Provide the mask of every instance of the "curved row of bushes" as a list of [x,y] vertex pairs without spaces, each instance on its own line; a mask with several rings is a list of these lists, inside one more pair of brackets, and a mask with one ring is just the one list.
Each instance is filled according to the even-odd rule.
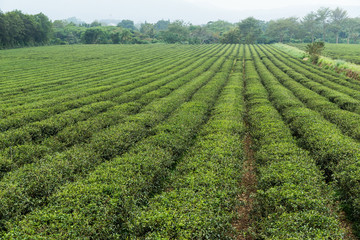
[[293,63],[296,64],[302,68],[307,70],[312,73],[316,74],[316,75],[336,83],[343,85],[347,87],[353,88],[357,90],[360,90],[360,82],[357,80],[353,78],[347,77],[339,74],[332,70],[325,69],[322,67],[317,66],[309,62],[300,60],[300,59],[295,58],[291,57],[288,53],[281,51],[275,47],[273,46],[269,46],[268,49],[271,49],[273,53],[279,54],[280,56],[284,57]]
[[[312,73],[295,64],[291,64],[289,60],[270,54],[266,56],[278,67],[284,72],[288,75],[295,80],[299,82],[308,88],[326,97],[331,101],[337,104],[342,108],[349,111],[353,111],[360,114],[360,91],[355,90],[346,86],[335,83],[320,76]],[[269,52],[265,51],[265,55]]]
[[[235,46],[228,48],[224,48],[225,52],[219,58],[214,66],[192,81],[179,91],[175,91],[166,98],[154,102],[125,126],[132,125],[136,131],[146,132],[146,128],[152,128],[153,135],[137,143],[124,155],[101,165],[87,177],[66,186],[50,198],[47,206],[35,211],[14,225],[9,222],[9,232],[5,238],[42,237],[49,236],[59,239],[64,239],[80,237],[89,238],[126,238],[128,231],[127,221],[135,207],[146,203],[149,197],[162,189],[163,184],[168,175],[170,170],[177,162],[182,154],[193,142],[193,137],[207,118],[210,111],[226,81],[226,78],[217,78],[220,67],[229,73],[233,63]],[[113,136],[104,136],[94,149],[104,146],[109,150],[110,143],[114,144],[120,141],[115,132]],[[152,127],[159,120],[173,111],[175,106],[182,104],[168,119],[156,127]],[[118,136],[128,138],[124,133]]]
[[[166,77],[171,74],[179,77],[178,70],[193,63],[197,58],[186,58],[186,55],[180,55],[182,60],[168,58],[166,61],[161,61],[153,63],[148,69],[142,69],[141,67],[131,68],[133,71],[123,74],[115,69],[111,70],[113,76],[105,75],[97,77],[91,77],[86,81],[77,77],[75,82],[72,76],[71,80],[76,88],[76,94],[73,88],[69,88],[70,94],[68,92],[68,86],[61,84],[59,87],[60,91],[54,91],[54,89],[50,89],[46,91],[41,91],[49,94],[50,100],[43,96],[38,96],[41,94],[35,93],[35,98],[28,94],[20,100],[27,103],[15,102],[19,106],[14,106],[6,104],[7,107],[2,108],[2,119],[0,123],[0,130],[3,131],[13,127],[23,126],[26,122],[42,120],[47,117],[97,101],[109,100],[113,97],[135,88],[146,84],[163,77]],[[12,99],[18,100],[20,98],[12,96]],[[55,96],[58,92],[59,97]],[[98,69],[93,70],[98,72]],[[83,83],[88,82],[87,85]]]
[[262,81],[270,83],[270,75],[266,70],[258,68],[260,59],[253,54],[247,48],[247,55],[251,56],[245,63],[246,87],[245,96],[248,106],[248,116],[251,136],[253,137],[256,153],[255,157],[259,165],[258,170],[258,190],[255,199],[255,228],[257,239],[321,239],[332,238],[339,239],[343,237],[343,233],[336,215],[331,210],[330,206],[333,199],[328,193],[323,176],[316,166],[315,161],[309,156],[308,152],[298,147],[290,130],[268,98],[275,98],[287,105],[291,99],[289,92],[283,90],[276,80],[271,83],[271,87],[267,89],[262,85]]
[[[130,46],[118,52],[113,46],[104,52],[85,54],[80,56],[70,55],[74,64],[62,63],[53,71],[44,69],[63,57],[63,53],[54,53],[57,60],[36,49],[29,53],[28,60],[43,64],[37,73],[34,65],[23,59],[15,59],[30,71],[22,73],[17,66],[12,72],[5,52],[5,67],[3,73],[14,76],[14,82],[4,76],[0,76],[0,112],[0,239],[232,239],[251,237],[255,239],[345,239],[347,232],[342,229],[337,210],[339,199],[355,226],[360,220],[360,167],[359,160],[360,134],[358,101],[355,97],[358,91],[355,83],[334,75],[323,74],[267,46],[239,45],[187,46],[163,46],[154,47]],[[251,135],[256,162],[257,192],[249,197],[254,197],[251,228],[244,232],[238,232],[239,205],[245,204],[240,196],[245,190],[241,183],[244,174],[243,163],[251,158],[244,136],[246,132]],[[91,49],[101,50],[104,46],[79,46],[77,53]],[[23,94],[14,85],[22,79]],[[85,69],[75,69],[81,65],[76,60],[83,61]],[[79,73],[78,82],[70,80]],[[48,85],[43,80],[49,75]],[[15,93],[13,99],[9,99],[11,92]]]
[[[129,224],[132,230],[130,238],[151,239],[230,239],[237,234],[231,223],[234,218],[238,218],[236,208],[240,203],[236,198],[241,194],[242,190],[239,184],[242,177],[242,166],[244,158],[243,145],[242,141],[244,136],[245,128],[242,118],[244,109],[242,95],[242,61],[237,61],[226,85],[219,98],[212,112],[209,120],[203,127],[195,139],[194,145],[181,159],[165,186],[166,190],[150,199],[147,205],[139,210]],[[226,78],[227,72],[217,75],[218,80]]]
[[273,105],[277,106],[283,117],[292,130],[295,135],[298,139],[298,144],[302,147],[309,150],[312,156],[316,161],[319,166],[323,169],[328,180],[334,182],[335,189],[339,196],[340,202],[347,213],[349,218],[352,219],[355,229],[359,229],[360,215],[360,197],[359,193],[360,185],[360,155],[359,151],[360,147],[360,143],[347,136],[345,136],[337,126],[327,121],[317,112],[301,106],[297,103],[293,105],[289,102],[282,102],[278,101]]
[[[158,64],[164,63],[172,61],[171,57],[162,59],[163,53],[150,51],[134,51],[134,63],[128,62],[124,58],[112,56],[111,61],[109,60],[99,63],[99,57],[94,57],[90,64],[82,58],[87,56],[88,53],[77,50],[73,53],[66,52],[62,55],[56,56],[56,50],[62,52],[57,48],[48,50],[55,55],[54,56],[42,59],[26,60],[18,63],[22,67],[27,61],[34,65],[33,61],[38,64],[34,70],[26,69],[22,69],[23,74],[16,74],[16,71],[3,72],[1,79],[4,84],[1,86],[2,98],[6,102],[18,101],[22,99],[23,101],[29,97],[40,97],[44,96],[51,97],[58,97],[63,94],[57,94],[59,89],[61,92],[72,93],[70,92],[65,92],[75,88],[80,89],[84,87],[81,86],[94,87],[104,85],[111,83],[119,82],[119,76],[133,75],[141,73],[145,73],[153,69],[152,64],[156,65],[155,70],[161,69]],[[69,61],[76,67],[70,66],[62,66],[61,62],[67,62],[69,54],[76,54],[79,62]],[[114,51],[119,54],[128,53],[122,49]],[[101,49],[93,49],[95,55]],[[185,53],[181,51],[179,58]],[[37,53],[29,53],[29,55],[36,54]],[[147,54],[154,54],[151,57]],[[16,95],[16,98],[9,98]],[[23,91],[27,93],[25,97]],[[47,93],[52,93],[52,95],[47,95]],[[142,59],[141,56],[147,56]],[[118,68],[122,66],[125,68]]]
[[[93,116],[96,112],[89,112],[93,115],[87,120],[70,124],[62,129],[55,131],[48,137],[42,136],[42,142],[33,142],[32,139],[27,143],[16,146],[12,146],[5,149],[1,152],[0,168],[2,169],[2,175],[19,167],[26,163],[31,163],[37,161],[46,155],[62,151],[66,148],[72,147],[73,145],[87,142],[90,137],[102,129],[125,121],[128,116],[138,113],[141,109],[152,101],[157,98],[163,97],[169,94],[173,91],[210,68],[214,61],[212,58],[208,59],[205,57],[199,59],[189,66],[178,71],[178,74],[168,76],[143,86],[127,92],[118,97],[112,99],[117,105],[106,110],[108,111]],[[60,124],[62,122],[56,121],[50,123]],[[69,119],[65,119],[67,124]],[[80,108],[81,113],[84,109]],[[180,76],[182,78],[175,78]]]
[[273,75],[277,77],[278,81],[291,91],[302,102],[309,108],[319,113],[323,116],[329,121],[335,124],[346,134],[357,140],[360,140],[360,115],[356,113],[340,109],[338,105],[332,102],[327,98],[318,94],[315,92],[307,88],[300,83],[296,81],[280,69],[274,65],[270,59],[264,58],[263,57],[262,61]]

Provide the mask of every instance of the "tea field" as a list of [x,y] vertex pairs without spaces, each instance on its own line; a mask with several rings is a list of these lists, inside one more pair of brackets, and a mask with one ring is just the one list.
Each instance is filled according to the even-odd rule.
[[[96,45],[58,46],[4,50],[0,53],[0,239],[350,239],[359,234],[360,208],[360,82],[296,59],[271,45],[154,45]],[[243,184],[250,172],[256,176],[256,180]],[[255,169],[248,169],[247,164],[253,165]]]

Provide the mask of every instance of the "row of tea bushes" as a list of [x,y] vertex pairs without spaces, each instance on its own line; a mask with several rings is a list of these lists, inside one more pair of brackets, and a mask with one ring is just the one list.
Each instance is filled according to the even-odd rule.
[[[15,128],[31,122],[43,120],[52,116],[58,114],[98,101],[111,100],[115,97],[121,95],[126,92],[148,84],[160,78],[164,78],[172,75],[181,76],[178,71],[188,66],[201,57],[201,55],[196,58],[188,58],[186,54],[178,56],[183,60],[174,59],[176,60],[158,61],[153,63],[147,71],[138,67],[143,72],[142,74],[133,67],[133,72],[124,75],[115,71],[115,77],[103,76],[95,78],[89,78],[90,83],[101,84],[100,86],[95,86],[83,83],[87,81],[82,81],[77,78],[77,81],[72,81],[79,84],[77,84],[76,94],[67,95],[67,87],[63,85],[60,86],[61,91],[46,91],[51,99],[50,100],[39,94],[35,94],[35,98],[26,95],[23,101],[31,104],[20,104],[17,102],[13,103],[21,106],[17,107],[12,107],[2,108],[3,112],[9,111],[8,115],[3,117],[0,122],[0,130],[4,131],[10,128]],[[203,53],[203,55],[209,54],[211,51]],[[19,97],[12,96],[13,99],[19,99]],[[55,95],[60,93],[60,98]],[[20,111],[19,114],[15,112]]]
[[[247,60],[245,64],[246,86],[245,96],[249,107],[248,111],[250,127],[250,132],[253,138],[256,152],[256,159],[259,165],[258,170],[258,190],[255,200],[255,213],[257,238],[262,239],[323,239],[330,238],[341,239],[343,235],[338,219],[329,207],[333,199],[328,194],[324,179],[315,162],[306,151],[298,147],[290,130],[268,98],[268,92],[260,81],[271,76],[267,71],[256,68],[253,61],[257,62],[260,58],[253,56],[251,60]],[[270,98],[279,98],[287,105],[290,93],[282,90],[277,96],[269,92]],[[271,88],[278,89],[282,86],[275,83]],[[294,104],[300,104],[295,99]]]
[[[244,110],[242,92],[243,85],[242,78],[242,62],[238,60],[227,84],[213,110],[210,119],[197,136],[194,146],[188,151],[178,164],[165,187],[167,190],[149,200],[148,205],[135,214],[134,219],[130,222],[132,233],[130,238],[151,239],[227,239],[242,233],[236,233],[231,223],[237,216],[236,207],[241,203],[237,201],[237,197],[241,194],[242,190],[239,184],[242,177],[242,166],[244,158],[243,145],[242,141],[246,130],[242,120]],[[226,77],[224,71],[224,76],[218,75],[219,80]]]
[[[145,204],[154,193],[161,191],[170,169],[176,165],[181,156],[193,143],[194,136],[207,119],[208,115],[227,79],[217,77],[218,73],[223,76],[222,69],[229,74],[231,70],[236,51],[234,46],[227,49],[218,60],[216,66],[210,69],[198,78],[191,81],[183,91],[177,91],[177,94],[186,93],[183,97],[169,102],[165,101],[154,102],[152,112],[149,108],[134,119],[134,122],[144,120],[157,114],[164,114],[168,111],[173,112],[173,105],[184,103],[168,119],[153,129],[153,135],[137,143],[124,155],[101,165],[87,177],[66,186],[60,191],[49,198],[48,205],[26,216],[23,221],[18,222],[13,225],[9,222],[9,231],[4,238],[37,238],[49,236],[59,239],[77,238],[112,239],[125,238],[128,232],[126,224],[136,206]],[[105,138],[104,140],[110,141],[115,138]],[[148,124],[153,122],[146,121],[142,124]],[[167,104],[160,107],[160,103]]]
[[[296,64],[291,64],[290,60],[284,59],[279,60],[280,57],[276,57],[272,54],[267,51],[265,52],[271,61],[284,72],[292,78],[305,86],[310,89],[326,97],[331,101],[337,104],[342,108],[346,110],[355,112],[360,114],[360,91],[355,90],[323,78],[313,73],[309,73],[306,75],[312,75],[311,78],[306,77],[303,72],[307,71],[300,67],[296,67],[295,68]],[[289,66],[286,65],[289,64]]]
[[183,69],[178,70],[178,74],[167,76],[151,83],[126,92],[119,97],[112,100],[118,104],[105,112],[94,115],[97,112],[93,112],[90,118],[85,121],[81,121],[71,124],[47,138],[43,138],[43,142],[39,141],[35,143],[31,141],[21,145],[8,147],[1,152],[0,167],[2,176],[9,171],[13,170],[26,163],[31,163],[47,154],[51,154],[55,152],[60,151],[79,143],[87,142],[92,135],[100,130],[117,124],[129,115],[135,114],[152,101],[157,98],[163,97],[169,94],[174,90],[201,74],[202,72],[207,71],[214,62],[214,58],[204,58],[196,60],[194,64]]
[[[313,76],[319,76],[324,79],[330,80],[331,82],[339,84],[356,90],[360,90],[360,84],[359,80],[341,75],[332,70],[328,70],[324,68],[322,68],[312,64],[312,63],[295,58],[291,57],[288,53],[283,52],[276,48],[272,46],[266,49],[269,49],[273,53],[277,55],[282,56],[302,69],[300,71],[310,77]],[[316,74],[314,75],[310,75],[309,72]],[[306,69],[308,71],[303,71]]]
[[355,139],[360,140],[360,115],[356,113],[340,109],[338,105],[332,102],[327,98],[318,94],[304,86],[290,77],[280,69],[275,66],[269,59],[263,57],[262,61],[269,70],[278,80],[283,85],[288,89],[291,90],[294,95],[309,108],[319,113],[323,116],[329,121],[337,125],[342,131],[344,133],[354,138]]
[[[359,228],[360,212],[360,195],[358,195],[360,184],[360,167],[359,163],[360,155],[359,151],[360,145],[358,142],[343,134],[337,126],[325,120],[319,113],[299,105],[292,105],[285,101],[282,106],[278,108],[284,119],[288,124],[298,139],[298,144],[304,148],[309,150],[312,156],[320,167],[325,171],[325,176],[329,181],[333,181],[336,192],[339,194],[340,202],[352,220],[355,228]],[[266,75],[271,76],[270,71]],[[277,104],[282,103],[278,100]]]

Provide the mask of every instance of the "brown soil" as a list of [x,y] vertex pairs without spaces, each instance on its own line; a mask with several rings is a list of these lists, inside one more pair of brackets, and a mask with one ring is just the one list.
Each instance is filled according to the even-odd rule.
[[[245,190],[238,196],[238,200],[241,204],[237,209],[237,218],[233,221],[232,225],[236,229],[237,235],[233,237],[238,240],[251,240],[255,239],[251,233],[251,228],[252,222],[251,215],[253,207],[254,201],[254,195],[257,189],[256,190],[257,183],[255,171],[255,161],[254,152],[252,148],[252,139],[250,133],[247,131],[244,137],[244,146],[245,160],[243,164],[243,175],[240,184],[241,188]],[[243,76],[244,90],[246,89],[245,72],[245,60],[243,57]],[[244,120],[245,129],[249,129],[249,125],[247,117],[247,111],[246,109]]]
[[236,229],[238,234],[235,238],[239,240],[250,239],[254,239],[251,237],[250,228],[252,223],[251,216],[251,212],[253,208],[253,204],[254,200],[253,196],[256,191],[256,187],[257,183],[256,178],[254,166],[255,164],[254,152],[251,147],[252,143],[251,135],[247,133],[244,139],[244,147],[245,153],[246,158],[243,166],[244,173],[243,174],[242,180],[240,184],[244,190],[242,194],[238,196],[238,200],[242,203],[237,209],[238,217],[233,223],[234,228]]
[[[354,240],[358,239],[354,234],[352,230],[352,225],[350,221],[346,218],[346,216],[345,212],[341,211],[342,212],[338,213],[341,226],[345,233],[345,239],[348,240]],[[338,202],[337,204],[339,204]]]

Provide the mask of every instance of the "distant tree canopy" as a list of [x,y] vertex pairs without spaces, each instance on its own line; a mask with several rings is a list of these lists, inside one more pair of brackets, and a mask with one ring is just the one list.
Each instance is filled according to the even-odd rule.
[[360,18],[349,18],[347,12],[340,8],[333,9],[322,7],[315,11],[310,12],[301,19],[294,17],[277,19],[266,22],[250,17],[234,24],[223,20],[211,21],[203,25],[195,25],[179,20],[174,21],[166,20],[160,20],[155,23],[146,22],[135,26],[132,20],[125,19],[110,26],[105,22],[95,21],[89,24],[73,17],[67,20],[56,20],[52,23],[45,14],[27,15],[18,10],[5,13],[0,11],[0,48],[10,48],[26,46],[34,46],[48,44],[139,44],[162,42],[167,43],[198,44],[223,43],[241,43],[245,44],[256,43],[291,42],[305,42],[310,43],[318,41],[337,43],[341,42],[358,43],[360,39]]
[[95,21],[91,23],[90,26],[91,27],[99,27],[103,25],[99,22],[97,21],[96,21]]
[[0,10],[0,48],[8,48],[24,46],[32,46],[45,44],[49,42],[51,37],[52,29],[52,24],[48,17],[41,13],[34,15],[28,15],[16,10],[17,11],[8,12],[4,14]]
[[234,25],[235,24],[221,20],[217,20],[219,21],[211,21],[206,24],[206,26],[205,26],[208,31],[213,33],[217,33],[221,35],[225,32],[229,31]]
[[299,30],[301,30],[300,25],[296,18],[294,17],[290,17],[292,18],[284,18],[276,20],[272,20],[269,22],[266,30],[265,33],[269,38],[270,39],[274,41],[279,42],[289,41],[290,39],[294,39]]
[[133,21],[131,20],[123,20],[116,26],[123,28],[129,29],[132,30],[136,30],[136,28]]
[[189,30],[187,26],[183,21],[178,20],[168,25],[168,29],[166,31],[162,31],[160,35],[160,39],[161,39],[167,43],[173,43],[184,42],[188,40],[189,36]]
[[170,20],[164,21],[166,20],[159,20],[158,22],[154,24],[154,28],[156,31],[160,31],[167,30],[168,28],[169,23],[170,25]]
[[227,43],[261,43],[284,42],[314,42],[318,40],[337,43],[346,41],[348,43],[357,43],[360,37],[360,18],[349,18],[347,12],[340,8],[332,9],[323,7],[314,12],[314,10],[301,19],[294,17],[286,18],[282,18],[265,22],[250,17],[239,22],[236,27],[223,34],[220,42]]
[[257,43],[259,38],[262,34],[262,21],[256,19],[252,17],[243,20],[237,24],[237,26],[233,29],[224,34],[222,41],[224,43],[241,43],[250,44]]
[[90,44],[101,43],[101,38],[103,37],[104,33],[102,29],[100,28],[90,28],[86,30],[82,36],[83,38],[83,42],[87,44]]
[[141,23],[140,32],[145,35],[146,35],[150,38],[154,38],[155,36],[155,28],[154,24],[146,23],[146,22],[142,24]]

